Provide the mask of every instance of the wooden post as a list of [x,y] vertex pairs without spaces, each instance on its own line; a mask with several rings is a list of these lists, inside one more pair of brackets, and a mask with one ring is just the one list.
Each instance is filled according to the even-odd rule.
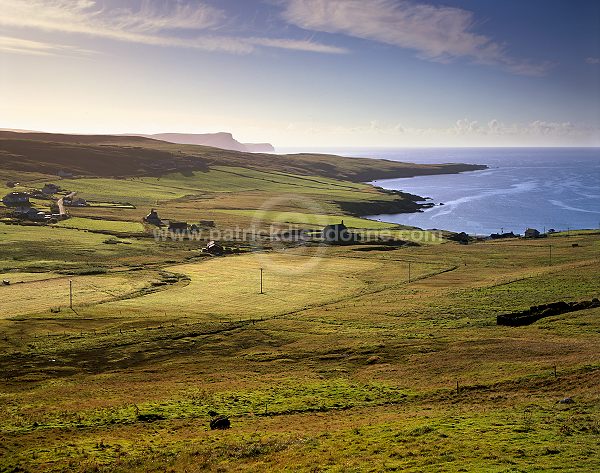
[[260,294],[264,294],[263,289],[263,268],[260,268]]
[[557,369],[556,365],[553,366],[554,373],[555,379],[557,376]]
[[70,308],[72,311],[73,305],[73,297],[72,284],[72,280],[70,280],[69,283],[69,290]]
[[408,265],[408,281],[410,284],[411,280],[411,262],[409,262]]
[[458,395],[459,393],[459,382],[457,379],[456,386],[456,391]]

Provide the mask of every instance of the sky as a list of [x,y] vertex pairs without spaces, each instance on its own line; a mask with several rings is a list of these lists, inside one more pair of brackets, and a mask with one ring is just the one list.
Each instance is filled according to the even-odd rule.
[[0,127],[66,133],[204,133],[227,131],[243,142],[271,142],[277,147],[541,146],[600,146],[600,1],[591,0],[145,0],[0,0]]

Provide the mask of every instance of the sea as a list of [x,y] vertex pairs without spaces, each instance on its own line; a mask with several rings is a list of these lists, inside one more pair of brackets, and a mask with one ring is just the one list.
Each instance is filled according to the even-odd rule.
[[523,233],[527,228],[535,228],[542,232],[551,230],[562,231],[572,229],[600,229],[600,148],[412,148],[408,149],[329,149],[320,151],[350,156],[357,156],[418,163],[467,163],[488,165],[488,169],[451,175],[423,176],[408,178],[377,180],[371,184],[388,189],[400,190],[428,198],[436,206],[416,213],[373,215],[368,218],[428,229],[441,229],[479,235],[503,232]]

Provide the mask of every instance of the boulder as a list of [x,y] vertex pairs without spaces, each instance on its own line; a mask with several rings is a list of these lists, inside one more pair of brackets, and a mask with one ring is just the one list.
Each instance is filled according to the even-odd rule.
[[557,403],[562,404],[572,404],[576,402],[571,397],[567,397],[562,399],[558,401],[557,402]]
[[231,428],[230,421],[227,417],[223,416],[219,416],[212,419],[211,418],[210,425],[210,429],[213,430],[225,430]]

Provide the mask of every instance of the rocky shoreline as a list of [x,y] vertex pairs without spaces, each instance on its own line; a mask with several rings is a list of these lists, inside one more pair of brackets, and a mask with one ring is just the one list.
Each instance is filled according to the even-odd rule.
[[360,217],[365,217],[371,215],[421,212],[436,205],[432,202],[428,202],[428,199],[417,195],[394,190],[382,190],[386,194],[391,194],[396,197],[392,200],[376,200],[360,202],[336,202],[341,210],[353,216]]
[[[371,215],[392,214],[421,212],[436,205],[429,198],[397,190],[387,189],[378,186],[374,186],[379,192],[388,196],[393,196],[393,199],[384,199],[359,202],[335,201],[341,210],[353,216],[360,217],[366,217]],[[386,174],[390,171],[377,170],[373,172],[379,177],[368,176],[368,180],[374,180],[386,178],[407,178],[428,175],[455,174],[472,171],[488,169],[487,165],[463,164],[448,164],[432,169],[424,169],[416,171],[415,169],[407,169],[403,172],[399,173],[397,172],[390,176],[381,177],[380,174]]]

